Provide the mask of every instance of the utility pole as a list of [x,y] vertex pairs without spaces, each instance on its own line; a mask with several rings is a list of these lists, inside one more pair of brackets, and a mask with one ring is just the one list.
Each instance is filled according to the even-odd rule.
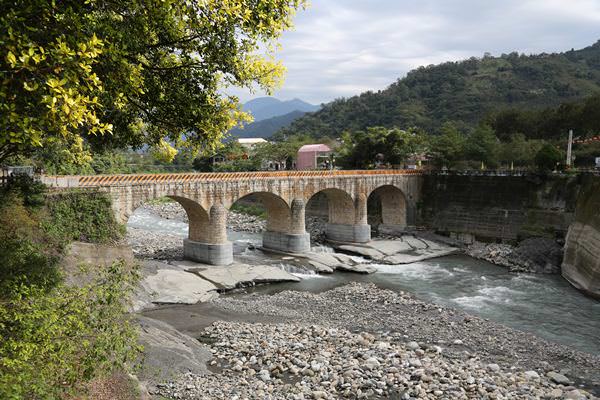
[[573,134],[573,130],[569,130],[569,134],[567,150],[567,153],[566,166],[568,170],[571,166],[572,162],[572,150]]

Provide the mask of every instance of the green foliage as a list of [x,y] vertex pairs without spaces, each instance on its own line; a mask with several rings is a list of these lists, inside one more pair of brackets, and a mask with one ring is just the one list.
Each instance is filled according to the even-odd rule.
[[465,158],[469,160],[473,160],[481,162],[486,166],[495,167],[497,166],[497,153],[499,149],[499,142],[492,128],[486,125],[480,125],[469,135],[465,147]]
[[[290,126],[277,133],[276,137],[298,133],[308,134],[316,138],[324,136],[339,137],[343,131],[362,131],[372,126],[395,127],[420,127],[431,133],[438,133],[443,124],[450,121],[461,122],[470,127],[476,127],[485,115],[504,109],[509,105],[517,109],[534,109],[557,106],[561,103],[584,98],[600,91],[600,42],[585,49],[558,54],[546,54],[527,56],[514,53],[497,57],[472,58],[468,60],[418,68],[384,90],[376,92],[369,91],[346,99],[338,99],[326,105],[319,111],[308,114],[292,122]],[[526,131],[520,129],[515,132],[497,132],[504,141],[513,133],[523,133],[530,137]],[[593,106],[587,113],[596,122],[600,115]],[[546,138],[545,134],[555,134],[544,129],[537,138]]]
[[241,172],[256,171],[260,169],[260,162],[255,159],[238,159],[234,160],[230,160],[212,165],[211,172]]
[[2,295],[9,292],[19,285],[36,285],[41,288],[53,287],[59,280],[59,274],[56,267],[62,245],[60,241],[48,235],[40,226],[39,219],[43,218],[38,211],[25,206],[23,198],[13,192],[2,196],[2,204],[0,208],[0,300]]
[[515,134],[511,136],[509,141],[501,143],[498,155],[500,162],[505,165],[511,165],[517,167],[527,167],[535,165],[534,158],[545,142],[542,140],[528,139],[522,134]]
[[562,152],[552,145],[546,142],[540,149],[535,156],[535,163],[538,168],[542,171],[551,171],[557,168],[563,160],[563,156]]
[[230,210],[238,213],[250,215],[258,217],[265,219],[267,218],[267,213],[264,207],[260,205],[251,205],[239,203],[235,203],[231,206]]
[[580,101],[564,103],[557,107],[546,108],[541,110],[529,109],[507,109],[490,116],[486,118],[501,139],[506,139],[515,134],[522,134],[531,139],[561,139],[566,140],[569,130],[573,130],[578,137],[596,136],[600,128],[600,93]]
[[0,40],[5,51],[0,59],[0,163],[15,154],[28,154],[47,146],[59,146],[75,165],[89,162],[90,154],[84,145],[86,141],[96,148],[150,145],[168,159],[174,154],[167,142],[179,148],[205,149],[214,147],[224,133],[250,116],[241,111],[237,97],[225,95],[227,87],[261,88],[269,93],[282,82],[284,68],[275,58],[277,42],[283,32],[291,27],[294,13],[305,6],[305,0],[212,0],[197,2],[138,0],[123,2],[84,1],[56,2],[26,0],[4,4],[0,18]]
[[439,168],[444,167],[451,168],[455,166],[458,161],[464,159],[465,147],[467,140],[466,136],[452,123],[447,123],[442,126],[440,135],[431,137],[430,144],[429,156],[433,164]]
[[53,236],[66,241],[76,240],[97,243],[110,243],[122,238],[124,231],[124,227],[120,226],[115,219],[111,207],[111,200],[106,194],[74,191],[53,194],[47,197],[47,208],[50,219],[44,223],[44,229]]
[[95,277],[88,285],[75,287],[59,284],[49,291],[34,285],[14,284],[8,296],[0,297],[0,393],[1,399],[62,399],[66,395],[79,395],[83,389],[81,385],[92,378],[122,367],[124,363],[133,359],[137,351],[135,327],[127,316],[127,299],[138,279],[137,270],[119,261],[108,267],[94,267]]
[[33,178],[28,175],[22,174],[21,175],[11,176],[6,186],[0,187],[0,195],[2,198],[11,194],[21,198],[24,206],[34,208],[40,208],[45,202],[46,187],[43,183],[35,181]]
[[[257,146],[253,152],[252,157],[259,160],[259,164],[270,161],[277,162],[286,162],[287,168],[292,168],[293,162],[297,156],[299,148],[306,144],[314,143],[314,140],[305,135],[295,135],[279,141],[264,143]],[[328,138],[323,138],[318,142],[332,145],[333,141]]]
[[62,283],[59,263],[68,242],[76,238],[104,242],[116,239],[121,232],[112,215],[109,200],[105,195],[93,195],[75,192],[43,196],[45,188],[26,176],[10,180],[0,193],[0,346],[0,399],[63,399],[68,395],[80,397],[82,386],[89,379],[123,366],[123,362],[131,359],[136,350],[134,327],[127,319],[127,300],[138,277],[137,270],[120,262],[109,267],[93,266],[84,279],[90,284],[79,287],[68,286]]
[[426,149],[426,137],[423,131],[416,129],[403,130],[396,128],[372,127],[362,131],[347,133],[342,136],[343,146],[339,151],[338,163],[343,166],[349,168],[372,168],[380,155],[383,155],[383,162],[394,165],[398,165],[407,161],[411,156],[423,153]]

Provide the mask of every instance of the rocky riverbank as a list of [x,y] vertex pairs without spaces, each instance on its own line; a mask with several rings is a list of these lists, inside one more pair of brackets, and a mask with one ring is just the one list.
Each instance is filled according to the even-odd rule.
[[419,399],[456,398],[535,399],[544,398],[593,399],[592,393],[600,384],[599,357],[579,352],[459,311],[420,301],[408,294],[380,289],[371,284],[351,284],[318,294],[288,291],[273,295],[259,295],[239,297],[221,297],[210,304],[212,310],[201,313],[223,316],[210,326],[199,314],[191,313],[192,319],[168,310],[158,310],[145,313],[149,317],[163,320],[200,339],[213,356],[209,362],[212,372],[181,373],[177,378],[152,386],[151,393],[171,399],[293,399],[378,398]]
[[466,248],[466,254],[472,257],[484,260],[500,266],[507,267],[510,272],[519,273],[542,273],[557,274],[561,272],[561,266],[563,255],[563,250],[562,245],[553,239],[537,237],[523,240],[517,245],[475,242]]

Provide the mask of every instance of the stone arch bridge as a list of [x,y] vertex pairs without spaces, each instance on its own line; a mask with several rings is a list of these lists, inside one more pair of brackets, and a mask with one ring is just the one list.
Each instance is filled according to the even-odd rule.
[[267,212],[267,228],[263,235],[263,248],[272,250],[299,253],[310,250],[310,238],[305,229],[305,207],[309,200],[318,193],[323,193],[327,196],[329,213],[326,235],[329,240],[341,242],[362,243],[369,241],[371,229],[367,222],[367,202],[370,196],[377,196],[380,202],[382,224],[389,229],[401,229],[414,224],[417,202],[420,196],[422,181],[421,172],[413,170],[378,170],[358,171],[280,171],[274,172],[161,174],[74,176],[61,177],[45,176],[43,182],[55,188],[79,188],[107,192],[112,199],[113,209],[118,220],[124,223],[137,208],[147,201],[166,196],[180,203],[187,213],[189,221],[188,238],[184,239],[184,256],[189,259],[209,264],[222,265],[230,264],[234,258],[232,244],[227,240],[226,223],[228,210],[236,201],[250,195],[260,200]]

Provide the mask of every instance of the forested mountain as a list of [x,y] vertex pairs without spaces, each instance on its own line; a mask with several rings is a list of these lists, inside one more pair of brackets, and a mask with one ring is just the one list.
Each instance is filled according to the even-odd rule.
[[353,97],[335,100],[314,113],[308,114],[294,121],[290,126],[279,131],[276,135],[291,134],[309,134],[316,137],[337,137],[345,130],[358,130],[373,126],[421,127],[432,133],[437,132],[444,122],[451,121],[473,126],[486,116],[507,109],[538,109],[557,106],[562,103],[581,99],[600,91],[600,41],[589,47],[557,54],[523,55],[513,53],[496,57],[487,56],[415,69],[384,90],[373,92],[369,91]]
[[295,99],[284,101],[282,101],[272,97],[260,97],[246,102],[243,106],[244,111],[250,112],[254,118],[254,122],[256,122],[271,118],[288,114],[294,111],[311,112],[316,111],[321,107],[310,104],[299,99]]
[[277,131],[282,128],[287,127],[295,120],[306,114],[306,112],[297,110],[286,114],[262,120],[248,124],[243,129],[239,128],[235,128],[230,131],[230,135],[240,138],[269,138]]

